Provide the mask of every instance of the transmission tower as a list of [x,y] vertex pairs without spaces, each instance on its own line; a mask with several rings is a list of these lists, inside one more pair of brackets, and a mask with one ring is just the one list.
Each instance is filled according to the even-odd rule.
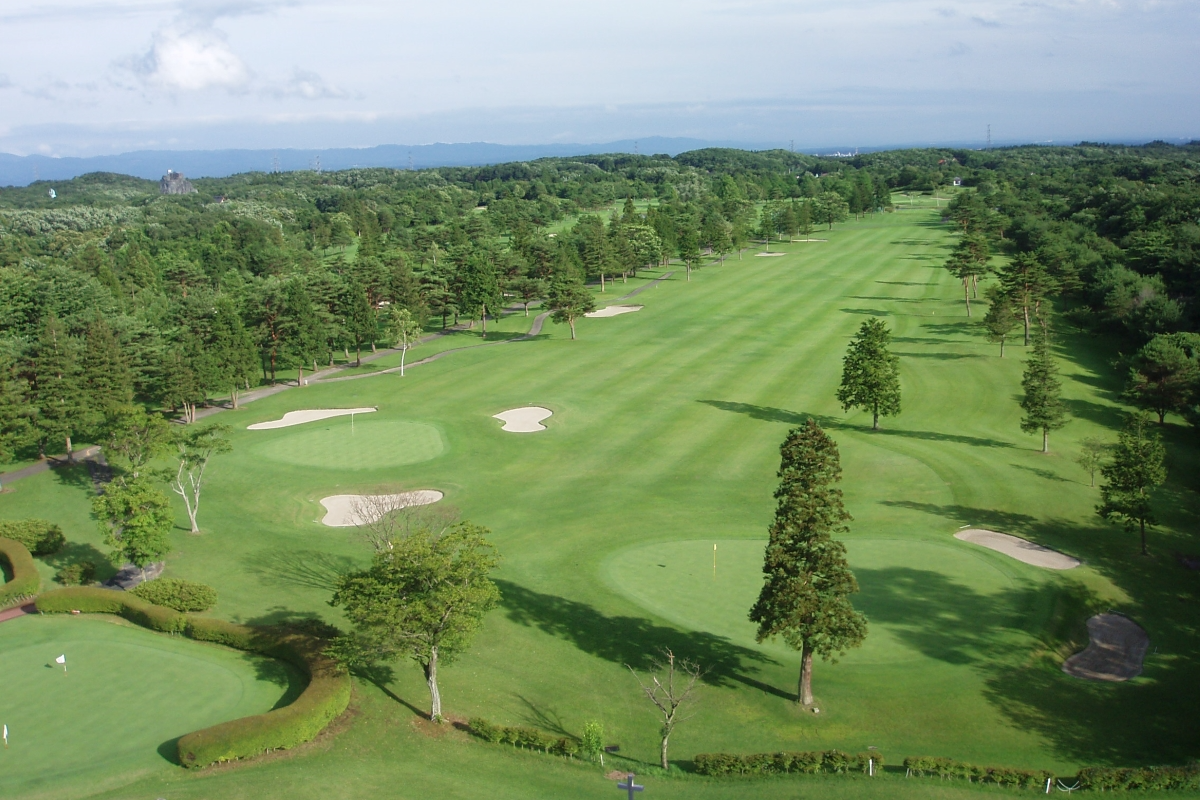
[[989,124],[987,125],[986,140],[986,149],[991,151],[992,147],[991,125]]
[[414,167],[412,153],[411,155],[411,151],[408,155],[408,167],[409,171],[413,171]]
[[790,142],[789,148],[791,153],[795,153],[794,144],[794,140],[793,138]]
[[279,159],[277,154],[274,154],[272,160],[272,172],[277,174],[281,172]]

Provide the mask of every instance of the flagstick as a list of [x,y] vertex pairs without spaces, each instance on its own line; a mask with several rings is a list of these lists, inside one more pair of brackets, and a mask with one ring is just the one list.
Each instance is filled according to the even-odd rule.
[[713,550],[713,575],[714,579],[716,578],[717,564],[717,545],[718,544],[714,543]]

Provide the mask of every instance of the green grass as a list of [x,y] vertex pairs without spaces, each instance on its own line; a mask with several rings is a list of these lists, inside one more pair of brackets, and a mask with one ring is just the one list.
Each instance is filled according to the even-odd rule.
[[[220,590],[216,616],[255,623],[310,616],[343,623],[327,602],[337,575],[369,560],[369,548],[351,530],[322,527],[320,497],[382,485],[439,489],[466,517],[490,527],[505,561],[497,575],[504,598],[469,651],[442,673],[448,712],[575,734],[596,718],[635,765],[653,761],[656,724],[625,665],[642,668],[663,645],[703,663],[709,675],[695,714],[673,737],[672,756],[684,761],[696,752],[878,747],[894,763],[907,755],[940,755],[988,765],[1053,769],[1067,776],[1081,765],[1179,762],[1200,753],[1200,735],[1192,719],[1198,692],[1195,575],[1176,566],[1171,551],[1196,552],[1195,434],[1175,421],[1167,426],[1171,480],[1159,496],[1163,528],[1152,535],[1153,557],[1139,558],[1135,540],[1095,518],[1098,493],[1072,459],[1083,436],[1113,437],[1123,417],[1111,350],[1084,336],[1061,335],[1063,391],[1075,421],[1051,437],[1052,455],[1039,454],[1040,439],[1020,433],[1017,401],[1024,352],[1011,345],[1004,360],[965,314],[953,278],[941,267],[954,240],[934,209],[872,216],[819,234],[824,244],[771,244],[786,257],[733,259],[674,278],[637,296],[643,312],[580,322],[574,343],[565,326],[551,325],[535,340],[459,352],[409,372],[290,390],[221,417],[235,427],[234,452],[213,462],[200,516],[202,537],[178,531],[166,574],[207,582]],[[165,770],[137,784],[137,797],[369,797],[384,791],[415,798],[435,791],[467,798],[616,795],[596,770],[412,730],[413,710],[428,703],[419,670],[404,662],[375,677],[388,693],[359,680],[360,710],[347,732],[299,756],[194,777]],[[757,585],[761,545],[772,514],[779,446],[788,428],[816,416],[840,445],[851,524],[847,545],[864,592],[855,599],[872,620],[867,645],[835,664],[817,662],[814,686],[823,713],[801,714],[792,703],[799,658],[778,644],[757,645],[745,616]],[[244,426],[296,408],[379,405],[373,423],[431,425],[440,432],[446,449],[427,461],[336,470],[262,458],[263,433],[305,437],[302,428],[255,433]],[[888,321],[900,359],[905,411],[872,433],[868,414],[842,412],[833,398],[845,345],[862,320],[872,315]],[[1090,684],[1063,675],[1060,654],[1081,640],[1089,607],[1117,608],[1142,622],[1154,642],[1143,676],[1126,684]],[[817,796],[962,796],[978,790],[928,783],[774,782],[748,786],[674,778],[653,788],[662,797],[797,796],[800,786]],[[952,538],[967,524],[1012,532],[1083,558],[1085,565],[1068,572],[1043,572]],[[518,436],[502,432],[492,414],[531,402],[554,410],[545,432]],[[718,542],[718,581],[711,577],[711,543]]]
[[[102,786],[124,784],[132,776],[162,771],[173,757],[173,741],[182,734],[231,719],[266,712],[294,688],[302,687],[300,676],[283,663],[173,637],[98,618],[26,617],[0,625],[0,674],[4,677],[0,698],[0,720],[9,727],[10,747],[0,752],[0,797],[71,797],[85,795]],[[53,661],[61,654],[67,655],[67,673]]]
[[327,470],[359,470],[415,464],[435,458],[445,449],[438,427],[424,423],[391,419],[377,420],[371,415],[363,414],[336,418],[283,428],[257,432],[264,441],[250,446],[254,455],[266,461]]

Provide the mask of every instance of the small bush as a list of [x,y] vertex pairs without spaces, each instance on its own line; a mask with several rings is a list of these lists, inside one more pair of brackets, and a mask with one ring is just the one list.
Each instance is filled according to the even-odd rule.
[[1080,770],[1077,777],[1080,788],[1093,791],[1165,790],[1193,790],[1200,789],[1200,764],[1194,763],[1186,766],[1165,766],[1136,768],[1113,768],[1091,767]]
[[483,718],[473,718],[468,721],[467,729],[469,733],[485,741],[538,750],[551,754],[572,758],[582,753],[586,756],[586,749],[581,749],[580,743],[568,737],[555,738],[535,728],[516,726],[511,727],[494,725]]
[[0,562],[6,564],[13,578],[0,586],[0,608],[22,601],[37,594],[41,587],[40,577],[29,549],[19,541],[0,537]]
[[95,580],[96,566],[92,561],[83,561],[70,564],[60,569],[54,578],[57,582],[65,586],[74,586],[91,584]]
[[21,543],[35,556],[52,555],[62,550],[66,542],[65,536],[59,526],[48,521],[37,519],[27,519],[25,520],[0,520],[0,537],[7,538]]
[[882,769],[884,762],[883,757],[874,751],[852,755],[836,750],[808,752],[782,752],[741,755],[720,753],[700,754],[693,758],[694,769],[700,774],[714,777],[734,775],[795,774],[811,774],[824,773],[843,774],[858,771],[870,774],[870,760],[874,758],[874,768],[877,773]]
[[902,762],[908,775],[917,777],[934,776],[944,779],[955,779],[964,778],[969,782],[989,782],[1003,787],[1034,789],[1044,789],[1047,781],[1053,779],[1053,773],[1046,771],[1033,771],[999,767],[982,767],[946,758],[922,757],[909,757]]
[[132,590],[133,594],[151,603],[184,612],[203,612],[213,607],[217,601],[216,590],[205,584],[176,579],[161,578],[139,584]]

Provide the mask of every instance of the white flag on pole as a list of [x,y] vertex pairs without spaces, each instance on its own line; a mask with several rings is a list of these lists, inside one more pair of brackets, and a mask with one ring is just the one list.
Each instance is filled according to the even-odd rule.
[[60,664],[64,664],[66,663],[66,659],[65,655],[61,655],[55,659],[56,663]]

